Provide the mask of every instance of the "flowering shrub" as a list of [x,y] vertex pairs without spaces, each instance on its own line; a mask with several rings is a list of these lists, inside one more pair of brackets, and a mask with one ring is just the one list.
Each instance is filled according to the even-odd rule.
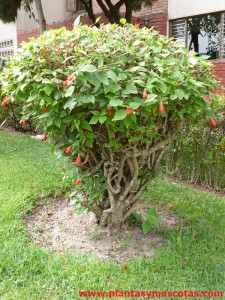
[[23,44],[22,53],[12,61],[1,77],[4,94],[10,102],[23,102],[23,117],[21,122],[35,118],[40,126],[43,126],[46,137],[54,143],[54,150],[75,160],[78,174],[74,183],[79,191],[84,193],[83,201],[95,214],[100,224],[111,230],[120,228],[122,224],[132,213],[136,202],[156,172],[161,158],[169,143],[179,130],[181,124],[191,118],[197,118],[203,111],[213,127],[217,125],[211,108],[214,96],[211,91],[217,87],[211,72],[211,64],[202,57],[196,57],[194,53],[190,53],[180,45],[150,29],[144,28],[140,30],[134,26],[128,24],[124,26],[106,25],[99,27],[77,26],[74,30],[68,31],[64,28],[48,31],[38,38]]

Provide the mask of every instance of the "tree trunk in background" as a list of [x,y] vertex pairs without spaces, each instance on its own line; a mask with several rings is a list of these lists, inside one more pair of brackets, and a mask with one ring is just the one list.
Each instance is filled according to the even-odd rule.
[[41,0],[35,0],[35,2],[37,13],[38,21],[40,28],[40,32],[43,33],[46,29],[46,21],[44,16],[42,4]]

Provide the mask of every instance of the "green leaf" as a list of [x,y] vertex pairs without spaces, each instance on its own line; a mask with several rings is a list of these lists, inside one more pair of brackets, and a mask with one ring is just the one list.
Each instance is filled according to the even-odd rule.
[[65,92],[60,90],[58,91],[54,94],[54,98],[57,100],[63,97],[63,93]]
[[158,220],[155,216],[150,216],[149,221],[149,222],[157,228],[161,228],[160,227]]
[[74,86],[70,86],[67,90],[64,97],[68,97],[72,95],[75,89],[75,87]]
[[81,102],[84,103],[93,103],[94,105],[95,101],[95,97],[92,95],[88,95],[86,96],[82,96],[80,99]]
[[103,57],[101,56],[99,56],[98,61],[98,66],[100,69],[103,65]]
[[136,220],[142,222],[142,216],[139,214],[134,212],[132,215]]
[[184,98],[184,94],[183,90],[179,89],[178,88],[175,92],[178,98],[181,100]]
[[113,107],[117,107],[122,105],[123,103],[121,100],[111,99],[109,103],[109,106]]
[[150,230],[151,228],[152,227],[150,222],[148,221],[144,221],[142,224],[142,230],[145,236]]
[[32,94],[31,94],[27,100],[27,102],[31,102],[38,97],[38,93],[34,93]]
[[24,84],[20,86],[20,89],[22,92],[27,85],[27,83]]
[[117,110],[114,117],[112,121],[116,121],[125,119],[127,115],[126,114],[126,110],[124,109],[119,109],[121,110]]
[[138,108],[139,106],[140,108],[141,103],[134,102],[130,102],[129,105],[129,107],[133,109],[134,110]]
[[155,216],[157,212],[155,207],[153,207],[149,209],[147,213],[149,216]]
[[95,24],[99,22],[101,18],[101,16],[99,17],[95,20]]
[[99,121],[102,125],[107,119],[107,117],[105,116],[101,116],[99,117]]
[[178,96],[175,94],[171,94],[170,97],[171,100],[173,100],[177,99]]
[[25,78],[26,74],[25,73],[21,73],[17,80],[19,82],[23,80]]
[[68,116],[62,120],[62,123],[69,123],[73,121],[74,121],[74,116]]
[[158,83],[160,84],[158,85],[160,90],[162,93],[166,93],[167,89],[167,85],[163,82],[162,81]]
[[121,24],[124,25],[127,23],[126,19],[125,18],[121,18],[120,21]]
[[52,125],[54,121],[54,118],[49,118],[47,121],[47,125],[48,127]]
[[90,124],[95,124],[99,121],[99,117],[94,115],[91,119],[89,123]]
[[82,66],[80,70],[82,72],[96,72],[97,69],[96,68],[94,65],[90,65],[86,64],[87,65]]
[[96,73],[96,75],[97,79],[105,85],[109,85],[109,82],[107,77],[105,73],[103,72],[100,72]]
[[58,128],[60,128],[61,124],[61,119],[62,118],[58,117],[55,119],[55,123]]
[[100,85],[100,81],[99,80],[96,76],[95,73],[87,73],[87,80],[95,86],[98,87]]
[[118,148],[122,145],[119,143],[115,140],[111,140],[108,145],[109,148]]
[[45,93],[46,93],[49,97],[54,89],[54,86],[53,86],[49,84],[47,84],[44,88]]
[[92,131],[92,129],[89,123],[85,120],[81,121],[81,126],[84,130],[85,129],[89,131]]
[[113,71],[110,70],[106,72],[108,79],[109,77],[112,81],[117,82],[118,79],[117,76]]
[[129,83],[126,85],[126,89],[125,92],[131,94],[137,94],[138,93],[137,88],[133,83]]
[[38,117],[38,119],[48,118],[51,114],[51,112],[47,112],[43,114]]
[[71,112],[71,110],[77,105],[77,99],[72,98],[74,99],[70,99],[64,104],[63,108],[65,109],[69,108]]
[[137,142],[141,139],[137,137],[132,137],[131,139],[130,137],[128,141],[131,142]]

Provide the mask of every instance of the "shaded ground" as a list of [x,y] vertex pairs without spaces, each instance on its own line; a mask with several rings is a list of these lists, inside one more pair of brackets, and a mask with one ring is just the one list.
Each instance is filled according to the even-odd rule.
[[165,175],[166,180],[167,180],[173,184],[180,184],[193,188],[197,191],[203,193],[210,193],[215,194],[215,195],[224,197],[225,195],[225,189],[224,189],[217,191],[214,189],[210,187],[204,187],[199,184],[194,184],[189,181],[185,180],[181,180],[176,178],[172,176],[167,175],[166,177]]
[[[157,246],[165,244],[160,232],[167,230],[172,230],[179,225],[178,220],[171,210],[160,205],[157,207],[158,215],[162,229],[158,230],[152,229],[145,237],[139,227],[132,227],[127,224],[119,234],[110,237],[104,232],[99,232],[94,216],[92,213],[73,216],[74,206],[69,203],[64,199],[52,199],[46,199],[43,204],[38,206],[32,214],[25,221],[28,227],[28,237],[31,242],[50,248],[62,255],[68,250],[73,252],[73,254],[79,253],[96,256],[103,260],[112,260],[114,261],[129,260],[133,257],[139,257],[143,256],[151,258],[155,256]],[[137,212],[143,213],[149,209],[150,204],[145,202],[142,206],[141,211],[137,207]]]

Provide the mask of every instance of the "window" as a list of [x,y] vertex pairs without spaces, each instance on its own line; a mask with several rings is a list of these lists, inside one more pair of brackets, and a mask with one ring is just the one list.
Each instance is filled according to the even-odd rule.
[[171,21],[170,24],[170,36],[174,38],[175,41],[184,44],[190,50],[197,52],[199,56],[204,55],[210,56],[210,59],[214,59],[225,58],[225,13],[218,13],[216,14],[211,14],[193,17],[179,20]]
[[83,4],[80,0],[67,0],[66,3],[66,10],[69,12],[73,12],[84,11],[85,9],[84,5]]

